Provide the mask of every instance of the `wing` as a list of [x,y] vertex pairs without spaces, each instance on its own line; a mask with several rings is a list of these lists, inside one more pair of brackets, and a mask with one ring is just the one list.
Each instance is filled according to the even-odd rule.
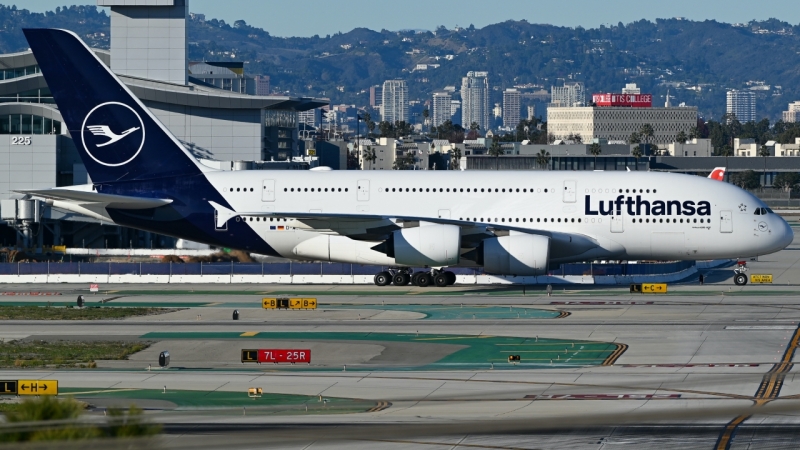
[[116,135],[112,132],[108,126],[104,125],[92,125],[86,127],[91,131],[93,135],[101,136],[105,136],[113,139]]
[[54,189],[34,190],[16,190],[13,192],[51,200],[74,202],[78,204],[102,204],[103,206],[118,209],[148,209],[166,205],[172,203],[172,199],[147,198],[98,193],[93,191],[85,190],[52,188]]
[[209,202],[217,212],[217,225],[221,226],[230,219],[236,217],[269,217],[293,219],[315,232],[343,235],[357,240],[382,241],[388,239],[391,233],[402,228],[418,226],[419,222],[455,225],[461,228],[462,248],[476,248],[484,239],[506,235],[512,231],[529,234],[548,236],[551,240],[551,260],[555,262],[588,260],[598,257],[607,258],[623,254],[625,250],[620,244],[602,237],[595,237],[582,234],[532,229],[510,224],[494,224],[455,219],[407,216],[392,216],[369,214],[349,214],[298,212],[235,212],[214,202]]

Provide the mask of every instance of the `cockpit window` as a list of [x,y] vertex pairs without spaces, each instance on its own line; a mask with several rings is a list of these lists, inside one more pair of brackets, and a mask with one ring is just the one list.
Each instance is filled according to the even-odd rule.
[[767,212],[772,214],[775,212],[769,208],[765,208]]
[[754,212],[755,215],[765,215],[769,213],[773,213],[773,211],[771,209],[767,208],[756,208]]

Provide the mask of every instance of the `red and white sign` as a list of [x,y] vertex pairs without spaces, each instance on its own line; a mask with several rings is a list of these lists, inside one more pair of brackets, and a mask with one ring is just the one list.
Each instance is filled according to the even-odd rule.
[[90,292],[99,292],[99,288],[98,284],[90,284]]
[[646,107],[652,107],[653,94],[628,94],[606,93],[593,94],[592,101],[598,106],[609,107],[637,107],[641,108]]
[[258,349],[258,363],[310,363],[311,359],[311,354],[310,349]]

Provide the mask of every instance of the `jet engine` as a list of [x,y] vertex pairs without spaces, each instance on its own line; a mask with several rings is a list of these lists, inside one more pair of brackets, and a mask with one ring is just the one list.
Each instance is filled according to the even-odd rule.
[[509,235],[484,240],[478,252],[478,263],[483,265],[486,273],[508,275],[525,276],[541,275],[547,273],[549,256],[550,238],[546,236],[526,234],[512,231]]
[[390,257],[394,257],[397,265],[406,266],[432,266],[436,267],[454,265],[459,262],[460,250],[460,227],[452,225],[435,224],[421,221],[419,227],[402,229],[393,232],[387,241],[372,248],[383,253]]

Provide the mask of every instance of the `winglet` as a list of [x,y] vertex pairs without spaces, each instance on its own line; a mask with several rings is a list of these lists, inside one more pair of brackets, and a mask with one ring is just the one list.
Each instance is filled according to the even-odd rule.
[[708,178],[720,181],[724,181],[724,176],[726,171],[726,167],[718,167],[713,169]]

